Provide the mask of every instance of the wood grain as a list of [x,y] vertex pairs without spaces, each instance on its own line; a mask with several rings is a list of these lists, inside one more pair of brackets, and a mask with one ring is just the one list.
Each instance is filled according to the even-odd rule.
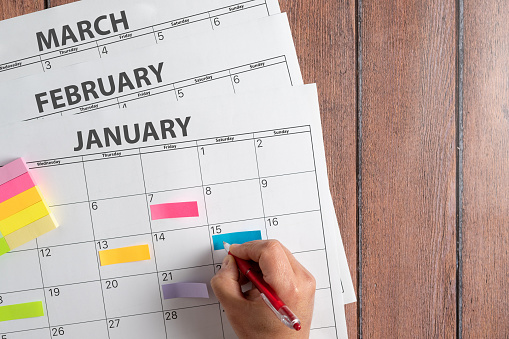
[[49,0],[49,5],[50,7],[54,7],[70,3],[78,1],[76,0]]
[[[355,23],[355,1],[331,1],[285,0],[280,2],[281,10],[288,13],[299,60],[305,83],[317,83],[319,93],[323,131],[330,186],[354,285],[356,285],[357,249],[356,205],[356,76]],[[346,313],[349,337],[357,338],[357,304],[346,305]]]
[[2,0],[0,3],[0,20],[7,19],[22,15],[31,13],[40,10],[44,9],[44,0],[33,0],[29,1],[15,0]]
[[361,268],[362,280],[361,329],[363,338],[454,338],[456,333],[456,222],[455,87],[455,60],[456,54],[455,1],[441,1],[363,0],[361,31],[362,53],[362,117],[361,174],[362,178],[361,233]]
[[463,338],[509,338],[509,142],[509,5],[507,1],[499,0],[478,4],[466,1],[464,11],[464,116],[463,207]]

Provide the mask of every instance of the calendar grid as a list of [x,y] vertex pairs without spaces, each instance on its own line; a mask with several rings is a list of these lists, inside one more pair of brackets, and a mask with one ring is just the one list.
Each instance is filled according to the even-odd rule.
[[[40,248],[39,247],[37,239],[35,239],[36,243],[36,248],[38,257],[40,272],[42,285],[42,289],[44,297],[44,308],[47,315],[48,313],[47,303],[46,292],[46,288],[44,285],[44,280],[42,270],[41,259],[39,253]],[[50,331],[51,326],[49,318],[49,315],[47,318],[48,327],[49,331],[49,335],[51,336],[51,329]]]
[[[240,222],[263,220],[265,228],[265,238],[269,239],[269,233],[266,222],[267,218],[279,218],[286,216],[306,215],[312,213],[320,213],[323,240],[325,237],[321,203],[317,209],[300,210],[286,213],[282,210],[276,210],[279,214],[268,214],[265,208],[264,194],[262,190],[262,176],[257,145],[258,140],[265,142],[272,138],[285,138],[285,135],[276,135],[272,129],[258,132],[236,134],[231,140],[226,142],[220,141],[222,137],[193,140],[194,145],[187,147],[189,141],[172,144],[177,146],[180,144],[186,147],[164,148],[165,144],[146,147],[136,147],[117,151],[122,155],[111,158],[98,158],[105,152],[93,153],[80,156],[80,161],[75,161],[77,157],[70,157],[58,159],[61,163],[55,165],[47,166],[45,162],[57,159],[29,162],[31,169],[73,165],[81,163],[81,168],[84,176],[87,201],[62,204],[66,206],[86,203],[92,231],[92,240],[82,242],[57,244],[40,247],[37,242],[36,247],[42,279],[43,271],[39,249],[64,247],[84,243],[94,243],[96,258],[99,279],[89,279],[77,282],[46,285],[42,280],[42,288],[46,299],[46,289],[100,282],[104,319],[96,319],[80,322],[74,322],[55,324],[50,323],[47,301],[45,301],[50,337],[53,329],[84,323],[93,323],[105,321],[108,338],[111,338],[109,321],[150,314],[161,314],[163,318],[164,330],[167,338],[170,334],[167,329],[166,318],[166,313],[191,308],[197,308],[217,305],[220,319],[223,338],[225,338],[225,323],[223,317],[223,311],[219,302],[208,303],[184,307],[177,306],[171,307],[164,306],[161,288],[162,282],[159,277],[161,273],[170,271],[176,272],[209,267],[215,272],[219,269],[214,256],[211,226],[207,200],[207,187],[218,185],[245,182],[257,180],[257,185],[262,206],[262,215],[247,219],[219,221],[221,225],[233,224]],[[158,264],[158,259],[156,245],[153,236],[156,232],[150,217],[148,195],[201,187],[206,222],[203,224],[180,228],[170,228],[166,227],[158,229],[157,233],[168,234],[190,229],[207,228],[211,253],[211,263],[202,265],[185,265],[185,267],[177,267],[161,269]],[[195,148],[199,170],[199,179],[202,186],[192,186],[183,188],[165,189],[152,192],[147,187],[144,155],[175,152]],[[145,196],[145,206],[149,220],[149,232],[144,232],[113,237],[98,237],[96,232],[92,206],[98,202],[136,196]],[[160,311],[136,312],[108,317],[104,285],[105,280],[127,279],[143,276],[152,276],[157,278],[161,307]],[[101,161],[109,162],[111,159],[130,158],[139,160],[143,190],[141,194],[123,195],[108,197],[91,197],[88,174],[86,164]],[[102,275],[99,257],[100,243],[112,241],[114,239],[125,239],[145,235],[150,236],[154,253],[153,260],[156,268],[145,272],[133,274],[117,274],[109,275],[107,279]],[[247,179],[240,177],[236,180],[215,182],[209,178],[205,183],[201,157],[203,152],[208,152],[201,148],[212,145],[233,144],[246,141],[252,144],[257,177]],[[263,179],[291,177],[297,175],[313,174],[318,200],[320,195],[314,155],[313,150],[313,170],[299,171],[263,175]],[[310,127],[306,125],[288,128],[287,135],[309,135],[312,144]],[[293,254],[306,253],[324,253],[327,258],[326,242],[322,246],[302,251],[294,251]],[[327,271],[328,285],[322,284],[317,290],[329,290],[332,296],[329,265],[327,261]],[[24,290],[7,292],[6,294],[28,291]],[[95,246],[99,242],[99,249]],[[31,328],[25,331],[35,330]]]
[[[14,70],[19,68],[28,66],[35,63],[23,63],[23,61],[39,57],[41,64],[45,61],[49,61],[60,57],[64,57],[68,55],[75,54],[91,49],[91,48],[78,49],[80,47],[85,46],[91,43],[95,43],[98,49],[102,47],[143,36],[149,34],[153,34],[157,42],[157,33],[169,29],[173,29],[186,25],[184,24],[162,28],[165,25],[182,20],[195,18],[207,14],[212,25],[212,30],[214,27],[211,17],[211,12],[216,12],[239,5],[255,3],[253,6],[247,6],[232,12],[220,13],[212,17],[219,17],[251,9],[265,5],[268,12],[268,6],[266,0],[257,5],[258,0],[250,0],[248,1],[234,3],[230,5],[180,18],[167,21],[131,30],[127,30],[121,33],[110,35],[104,38],[96,38],[94,41],[75,44],[70,47],[59,48],[48,52],[40,53],[6,62],[2,62],[0,66],[4,66],[21,62],[20,66],[6,68],[0,71],[0,73]],[[127,34],[131,34],[148,29],[148,28],[152,28],[152,32],[138,35],[127,39],[120,39],[121,36]],[[79,51],[64,54],[60,54],[61,51],[65,51],[76,47]],[[161,29],[156,30],[154,29],[160,25]],[[46,70],[43,64],[42,65],[44,73]],[[51,62],[49,65],[48,69],[51,69]],[[191,22],[194,23],[199,22],[200,20]],[[50,56],[53,54],[57,54],[54,56]]]
[[[99,239],[96,239],[94,226],[94,222],[92,214],[92,209],[91,204],[88,187],[86,171],[85,166],[84,158],[82,155],[82,165],[83,173],[85,181],[85,188],[86,188],[89,210],[90,220],[94,245],[95,247],[95,242]],[[107,319],[106,306],[104,296],[104,291],[103,287],[101,274],[100,269],[100,263],[99,252],[95,250],[96,254],[97,268],[98,269],[99,281],[101,289],[102,302],[103,302],[104,317],[106,321],[107,326]],[[109,328],[106,326],[107,330],[108,338],[110,338]]]

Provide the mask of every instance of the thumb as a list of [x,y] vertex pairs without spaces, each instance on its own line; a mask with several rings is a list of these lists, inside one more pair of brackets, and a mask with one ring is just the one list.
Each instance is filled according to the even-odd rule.
[[239,283],[239,272],[235,260],[231,255],[227,255],[223,261],[222,267],[211,280],[211,286],[214,292],[214,293],[225,310],[229,311],[233,311],[243,305],[243,302],[246,302]]

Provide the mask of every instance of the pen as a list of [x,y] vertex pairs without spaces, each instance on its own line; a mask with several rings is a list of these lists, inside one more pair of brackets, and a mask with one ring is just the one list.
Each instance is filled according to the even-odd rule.
[[264,301],[269,307],[284,324],[291,329],[298,331],[302,328],[299,320],[277,295],[273,289],[264,281],[261,273],[252,269],[255,267],[256,263],[239,258],[230,253],[230,244],[223,241],[224,247],[228,254],[233,256],[241,273],[245,275],[261,293],[261,296]]

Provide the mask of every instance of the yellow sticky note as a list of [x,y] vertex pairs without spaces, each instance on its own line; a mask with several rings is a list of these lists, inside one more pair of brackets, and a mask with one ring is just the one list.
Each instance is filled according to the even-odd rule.
[[37,186],[31,188],[5,201],[0,204],[0,220],[5,219],[33,205],[38,202],[43,200],[42,195]]
[[27,303],[4,306],[0,306],[0,322],[13,320],[30,318],[44,316],[44,310],[43,305],[41,300],[36,302],[31,302]]
[[13,232],[5,236],[5,239],[10,249],[14,249],[54,229],[58,227],[58,224],[51,213],[49,215],[37,220],[32,223]]
[[48,207],[43,200],[9,217],[5,219],[0,221],[0,231],[4,236],[4,237],[11,233],[51,213],[50,212]]
[[149,260],[151,258],[150,254],[150,250],[148,245],[139,245],[137,246],[125,247],[121,248],[99,251],[99,255],[101,264],[103,266],[114,264],[133,262],[145,260]]

